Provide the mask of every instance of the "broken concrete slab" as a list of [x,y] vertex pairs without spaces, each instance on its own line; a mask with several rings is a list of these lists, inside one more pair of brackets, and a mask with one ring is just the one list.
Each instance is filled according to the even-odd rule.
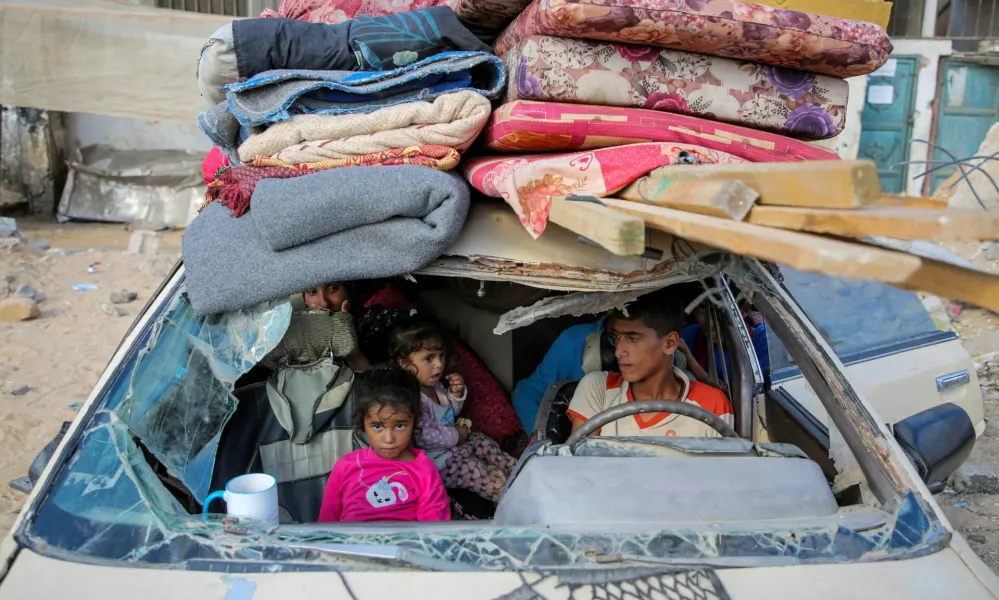
[[31,299],[38,303],[44,302],[46,298],[45,294],[41,291],[34,287],[26,284],[22,284],[16,288],[15,295]]
[[994,494],[999,493],[999,477],[994,470],[982,463],[974,461],[967,461],[950,477],[951,484],[958,493],[965,494]]
[[154,254],[158,250],[159,240],[156,232],[148,231],[137,231],[132,233],[128,244],[127,253],[134,255],[145,255]]
[[137,293],[125,290],[121,290],[110,294],[110,301],[114,304],[126,304],[136,300],[138,297]]
[[16,322],[28,320],[36,318],[40,316],[41,312],[37,304],[33,299],[15,295],[12,297],[0,300],[0,321]]

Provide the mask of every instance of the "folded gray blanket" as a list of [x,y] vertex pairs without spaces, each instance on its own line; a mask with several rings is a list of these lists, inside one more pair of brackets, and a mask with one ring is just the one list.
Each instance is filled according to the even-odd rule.
[[198,316],[249,307],[262,301],[290,295],[326,282],[395,276],[418,270],[440,256],[457,240],[469,208],[469,185],[458,175],[421,166],[403,165],[374,168],[352,167],[329,170],[292,179],[262,180],[253,193],[250,212],[235,220],[224,206],[213,202],[192,222],[183,235],[182,248],[190,303]]

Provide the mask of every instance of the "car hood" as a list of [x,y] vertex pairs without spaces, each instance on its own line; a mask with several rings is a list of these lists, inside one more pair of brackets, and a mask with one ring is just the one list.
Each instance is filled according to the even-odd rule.
[[578,588],[595,585],[610,593],[634,585],[641,590],[648,582],[666,589],[703,588],[718,585],[724,589],[702,597],[738,600],[788,599],[879,598],[919,599],[958,598],[965,600],[999,598],[999,580],[972,552],[960,536],[955,536],[951,545],[933,554],[911,559],[848,564],[718,569],[679,568],[667,566],[608,568],[553,574],[533,572],[434,572],[406,571],[282,572],[282,565],[275,563],[273,572],[248,574],[93,565],[45,557],[26,549],[20,552],[0,586],[0,600],[73,596],[79,600],[90,598],[109,600],[141,598],[216,598],[228,600],[291,600],[351,598],[357,599],[402,597],[412,600],[488,600],[504,597],[534,597],[557,599],[592,595]]

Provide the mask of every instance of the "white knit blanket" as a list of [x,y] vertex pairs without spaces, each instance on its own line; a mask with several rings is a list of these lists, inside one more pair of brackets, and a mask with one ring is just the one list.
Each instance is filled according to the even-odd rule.
[[366,114],[326,115],[295,115],[289,120],[276,123],[263,132],[249,137],[238,149],[240,160],[248,164],[256,155],[269,156],[290,163],[303,163],[342,158],[400,148],[423,145],[443,145],[462,151],[472,144],[490,116],[491,107],[490,100],[475,92],[464,91],[440,96],[432,102],[411,102],[388,107]]

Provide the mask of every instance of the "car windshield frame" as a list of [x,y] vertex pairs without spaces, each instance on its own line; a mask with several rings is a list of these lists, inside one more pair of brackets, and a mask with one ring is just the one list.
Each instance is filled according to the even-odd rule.
[[[133,339],[120,349],[120,357],[64,442],[51,472],[43,480],[30,512],[25,514],[14,534],[18,544],[40,553],[66,559],[116,565],[181,566],[191,569],[239,568],[249,572],[272,570],[276,561],[284,569],[353,568],[359,565],[344,559],[318,561],[308,544],[331,544],[400,546],[427,558],[449,561],[466,568],[502,570],[513,568],[575,568],[594,565],[593,548],[606,554],[628,556],[630,560],[687,564],[756,566],[794,564],[822,564],[901,557],[935,552],[947,545],[949,533],[930,506],[910,490],[893,517],[880,526],[855,531],[835,526],[774,523],[772,527],[746,528],[745,524],[652,529],[638,533],[587,533],[477,525],[418,523],[387,532],[383,523],[369,532],[350,526],[282,526],[267,530],[248,526],[237,531],[214,516],[206,520],[184,508],[153,469],[152,450],[138,446],[126,420],[111,410],[120,392],[183,289],[183,266],[171,275],[172,283],[163,288],[161,302],[147,306],[148,315]],[[54,500],[74,484],[79,491],[82,477],[85,491],[69,510]],[[110,505],[84,506],[86,497],[109,499]],[[88,457],[95,466],[84,473]]]

